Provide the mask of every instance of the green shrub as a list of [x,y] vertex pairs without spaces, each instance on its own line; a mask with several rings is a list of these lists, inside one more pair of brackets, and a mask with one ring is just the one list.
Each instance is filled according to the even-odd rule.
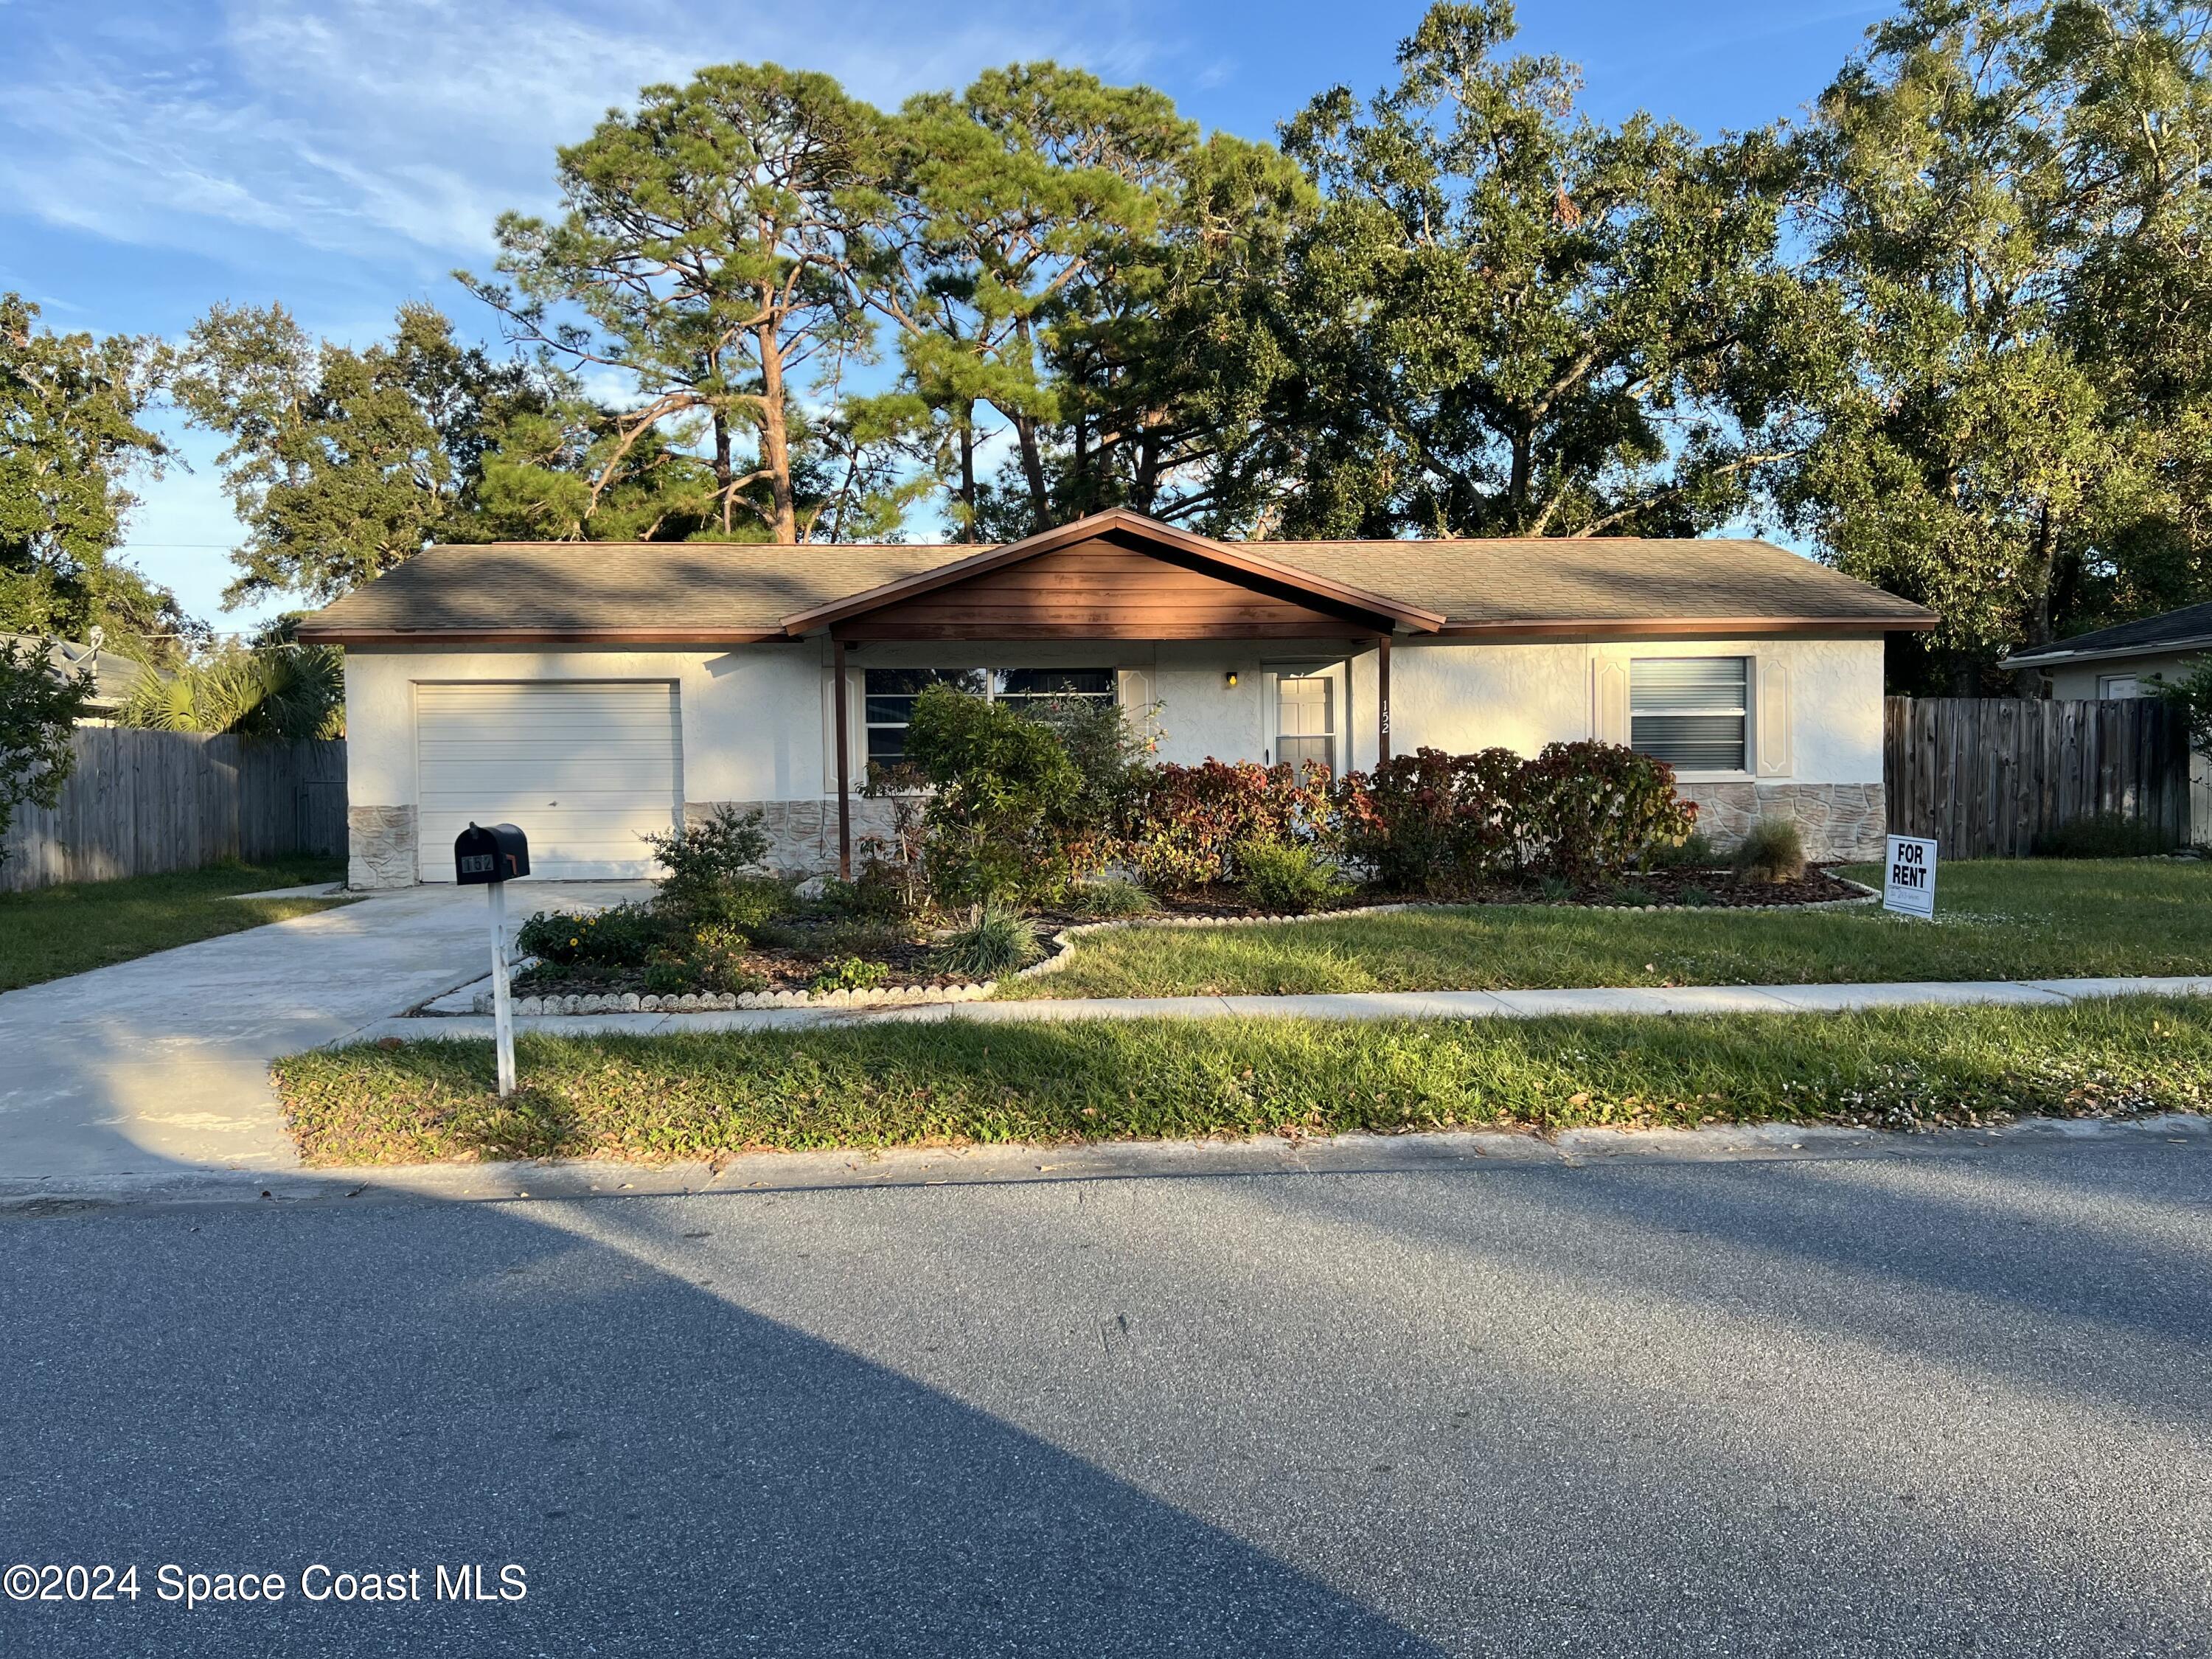
[[1338,896],[1346,885],[1310,842],[1254,840],[1240,843],[1236,851],[1237,884],[1254,904],[1271,914],[1304,914]]
[[1171,893],[1234,878],[1235,850],[1243,842],[1327,836],[1335,816],[1326,770],[1313,762],[1298,769],[1284,763],[1268,769],[1247,761],[1231,765],[1210,758],[1197,766],[1167,764],[1148,769],[1133,796],[1126,827],[1127,858],[1147,887]]
[[750,942],[744,930],[728,925],[710,925],[698,928],[684,957],[694,980],[701,989],[719,993],[746,993],[767,988],[768,979],[750,965],[746,954]]
[[1675,870],[1708,870],[1720,867],[1728,861],[1704,831],[1693,830],[1679,842],[1655,848],[1646,864],[1645,868]]
[[1630,884],[1616,884],[1608,890],[1607,902],[1615,905],[1641,908],[1656,905],[1660,901],[1656,895],[1646,890]]
[[881,922],[901,921],[912,915],[912,894],[900,868],[878,860],[865,866],[854,880],[825,880],[818,906],[835,914]]
[[1574,883],[1564,878],[1552,875],[1540,877],[1539,887],[1546,900],[1553,902],[1565,902],[1573,900],[1577,890]]
[[1686,907],[1694,908],[1707,908],[1718,904],[1718,896],[1704,886],[1692,884],[1681,889],[1678,896],[1679,902]]
[[517,937],[520,950],[555,965],[611,968],[635,967],[645,962],[651,952],[667,941],[669,929],[666,921],[648,903],[631,902],[599,912],[538,912],[524,921]]
[[1740,879],[1771,884],[1797,880],[1805,874],[1807,862],[1799,830],[1794,822],[1786,819],[1762,818],[1753,824],[1734,854],[1734,867]]
[[1067,899],[1070,908],[1101,920],[1155,915],[1162,908],[1152,895],[1139,884],[1125,878],[1109,878],[1079,882],[1072,887]]
[[2100,813],[2073,820],[2037,836],[2033,848],[2034,856],[2049,858],[2105,859],[2153,856],[2174,851],[2177,840],[2165,828],[2116,813]]
[[682,923],[696,931],[713,927],[734,928],[751,935],[796,904],[787,884],[771,877],[749,877],[688,890],[681,904],[664,896],[663,907],[675,909]]
[[696,991],[699,987],[698,972],[690,960],[670,951],[657,952],[646,964],[643,979],[646,994],[659,995],[680,994]]
[[1145,758],[1157,744],[1157,738],[1139,735],[1117,702],[1092,697],[1049,698],[1030,706],[1030,715],[1056,733],[1079,781],[1073,796],[1058,805],[1056,815],[1073,871],[1079,875],[1099,868],[1116,857],[1121,845],[1121,831],[1151,774]]
[[930,685],[915,700],[906,736],[906,764],[915,779],[932,789],[921,840],[923,868],[931,896],[941,904],[1017,901],[1060,890],[1073,873],[1073,842],[1081,813],[1084,781],[1057,732],[1041,721],[941,684]]
[[689,911],[699,909],[713,897],[745,879],[749,870],[763,862],[769,846],[760,810],[743,813],[724,802],[699,821],[686,823],[680,831],[642,836],[666,872],[661,881],[660,896],[674,907]]
[[941,971],[976,980],[997,979],[1018,969],[1043,955],[1035,925],[1025,917],[998,906],[978,906],[966,926],[949,933],[939,941],[933,959]]
[[887,965],[856,956],[830,957],[823,962],[811,981],[811,989],[817,993],[874,988],[890,977]]

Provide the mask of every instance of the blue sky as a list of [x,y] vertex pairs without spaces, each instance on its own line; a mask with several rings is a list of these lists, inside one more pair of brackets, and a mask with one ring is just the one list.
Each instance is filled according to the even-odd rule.
[[[534,0],[0,0],[0,32],[12,61],[0,85],[0,288],[22,291],[58,329],[176,334],[212,301],[285,301],[311,330],[358,343],[384,333],[399,301],[427,297],[486,338],[492,323],[448,278],[453,267],[488,268],[491,222],[501,210],[550,208],[552,152],[641,86],[714,62],[770,60],[832,72],[853,92],[890,107],[916,89],[961,84],[979,67],[1046,56],[1163,88],[1205,125],[1263,137],[1315,93],[1341,81],[1364,94],[1386,79],[1395,44],[1419,21],[1419,0],[1340,4],[991,0],[931,9],[858,0],[783,6],[608,0],[592,5]],[[1886,5],[1763,0],[1527,0],[1519,11],[1523,49],[1556,52],[1583,65],[1590,112],[1613,120],[1641,106],[1709,133],[1792,115],[1818,93]],[[204,440],[185,439],[186,470],[144,484],[125,553],[219,628],[240,628],[257,612],[217,612],[234,533]]]

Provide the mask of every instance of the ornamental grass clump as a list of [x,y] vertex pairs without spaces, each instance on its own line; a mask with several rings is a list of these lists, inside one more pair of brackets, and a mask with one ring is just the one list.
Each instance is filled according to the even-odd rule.
[[1068,906],[1084,915],[1105,920],[1157,915],[1162,908],[1152,894],[1137,884],[1122,878],[1104,878],[1077,883],[1069,891]]
[[1755,883],[1776,884],[1799,880],[1805,874],[1807,861],[1798,827],[1788,819],[1762,818],[1753,824],[1735,854],[1734,866],[1739,879]]
[[935,964],[942,972],[977,981],[1000,978],[1040,958],[1043,953],[1034,923],[1018,913],[994,905],[977,905],[967,925],[942,937],[933,957]]

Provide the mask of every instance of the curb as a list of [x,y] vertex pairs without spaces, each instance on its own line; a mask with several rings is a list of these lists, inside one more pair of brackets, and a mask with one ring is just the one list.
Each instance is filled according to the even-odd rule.
[[2015,1147],[2125,1148],[2155,1144],[2212,1151],[2212,1117],[2165,1113],[2141,1118],[2025,1118],[2004,1126],[1905,1132],[1816,1124],[1771,1123],[1680,1129],[1577,1128],[1547,1138],[1527,1131],[1486,1129],[1305,1139],[1271,1136],[1206,1140],[1124,1141],[743,1154],[715,1166],[696,1162],[657,1165],[588,1160],[399,1165],[317,1170],[167,1172],[148,1176],[0,1179],[0,1223],[56,1218],[127,1206],[366,1202],[498,1202],[711,1195],[725,1197],[860,1188],[1018,1185],[1147,1179],[1447,1172],[1501,1174],[1516,1169],[1571,1170],[1627,1164],[1771,1163],[1978,1157]]

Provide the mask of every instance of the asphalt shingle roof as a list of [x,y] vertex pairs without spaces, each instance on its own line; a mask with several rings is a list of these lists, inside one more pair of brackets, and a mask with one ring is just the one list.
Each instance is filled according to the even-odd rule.
[[[977,546],[932,544],[495,544],[434,547],[315,614],[305,631],[310,635],[663,633],[762,635],[780,632],[785,617],[979,553]],[[1919,607],[1776,546],[1751,539],[1586,539],[1239,543],[1277,562],[1444,615],[1455,627],[1645,620],[1813,620],[1911,626],[1929,616]]]
[[2212,640],[2212,602],[2181,608],[2155,616],[2072,636],[2044,647],[2019,653],[2008,660],[2022,663],[2045,663],[2063,660],[2070,657],[2156,650]]

